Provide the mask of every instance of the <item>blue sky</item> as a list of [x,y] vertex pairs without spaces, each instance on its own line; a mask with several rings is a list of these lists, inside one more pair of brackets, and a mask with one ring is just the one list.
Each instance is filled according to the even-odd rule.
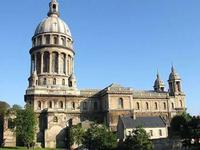
[[[60,6],[61,18],[66,21],[70,28],[73,36],[76,55],[75,69],[79,88],[103,88],[112,83],[118,83],[124,86],[140,89],[151,90],[156,76],[157,68],[168,89],[167,83],[172,61],[183,82],[183,89],[187,96],[186,99],[188,111],[192,114],[199,114],[199,110],[200,102],[199,98],[200,82],[200,61],[199,57],[200,53],[200,0],[128,0],[124,1],[120,0],[59,0]],[[11,104],[24,104],[24,97],[25,91],[28,85],[28,78],[30,70],[30,61],[29,50],[31,47],[31,38],[37,25],[46,15],[48,11],[48,4],[50,0],[21,0],[19,1],[7,0],[1,2],[0,17],[0,33],[1,31],[0,39],[1,43],[0,50],[0,99],[6,101]]]

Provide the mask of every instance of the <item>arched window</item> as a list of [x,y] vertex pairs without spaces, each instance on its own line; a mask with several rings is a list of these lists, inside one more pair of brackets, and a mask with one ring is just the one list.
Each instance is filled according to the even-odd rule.
[[166,104],[167,103],[163,102],[163,109],[166,110]]
[[53,118],[53,122],[58,122],[58,119],[55,115]]
[[136,104],[136,109],[139,110],[140,109],[140,105],[138,101]]
[[72,102],[72,109],[75,110],[75,102]]
[[171,103],[171,106],[173,110],[174,108],[174,103]]
[[9,118],[8,121],[8,128],[10,129],[14,129],[15,127],[15,121],[11,118]]
[[53,81],[53,85],[56,85],[56,78],[54,78]]
[[181,91],[180,81],[178,81],[177,80],[176,85],[178,92],[182,92]]
[[48,108],[52,108],[52,101],[49,101],[48,104]]
[[45,38],[45,42],[46,44],[50,44],[50,35],[46,35]]
[[37,44],[40,45],[42,44],[42,37],[40,35],[37,40]]
[[39,73],[41,72],[41,55],[39,51],[36,55],[37,59],[36,58],[37,62],[35,63],[37,63],[36,68],[38,69],[36,69],[38,74]]
[[66,46],[66,41],[64,37],[62,38],[61,39],[61,44],[64,46]]
[[36,55],[32,54],[31,59],[31,73],[33,73],[35,69],[35,56]]
[[65,85],[65,79],[62,79],[62,85]]
[[56,10],[56,4],[53,4],[53,8],[55,12]]
[[47,83],[47,79],[45,77],[43,80],[43,85],[46,85]]
[[149,105],[147,101],[146,104],[146,110],[149,110]]
[[33,41],[33,46],[36,46],[36,38],[34,38]]
[[50,56],[49,52],[44,52],[43,59],[43,71],[44,73],[48,73],[49,71],[49,64]]
[[53,42],[54,44],[58,44],[58,37],[54,37],[53,40]]
[[158,104],[159,103],[155,102],[155,110],[158,110]]
[[70,79],[68,85],[70,87],[72,87],[72,81]]
[[60,101],[59,104],[59,108],[62,108],[63,110],[63,101]]
[[123,108],[123,99],[121,98],[119,99],[118,100],[118,108]]
[[72,61],[72,57],[69,55],[68,54],[67,63],[67,73],[70,74],[71,74]]
[[52,67],[52,72],[54,73],[58,73],[58,53],[57,52],[53,52],[52,55],[52,65],[51,69]]
[[180,106],[182,109],[183,105],[182,100],[178,101],[180,102]]
[[40,111],[41,107],[41,103],[42,102],[38,101],[38,108]]

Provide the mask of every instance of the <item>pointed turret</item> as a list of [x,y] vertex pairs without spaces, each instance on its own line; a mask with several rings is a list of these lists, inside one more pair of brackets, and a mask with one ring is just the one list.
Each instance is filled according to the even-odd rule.
[[177,72],[175,70],[174,66],[172,65],[171,69],[171,73],[170,73],[168,82],[169,84],[169,91],[170,95],[174,95],[182,93],[181,84],[181,79]]
[[38,85],[38,77],[37,73],[36,68],[35,68],[32,74],[29,79],[29,87],[34,87]]
[[157,72],[157,77],[154,83],[154,91],[159,92],[164,92],[164,87],[165,87],[164,83],[160,78],[159,72]]

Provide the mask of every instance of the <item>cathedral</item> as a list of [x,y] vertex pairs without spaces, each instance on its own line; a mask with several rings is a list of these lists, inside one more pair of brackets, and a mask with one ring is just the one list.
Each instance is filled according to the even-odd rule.
[[147,91],[137,90],[130,88],[124,87],[118,84],[112,84],[101,90],[90,89],[86,90],[81,90],[77,88],[76,78],[74,70],[74,63],[75,51],[73,47],[73,39],[68,26],[60,17],[59,4],[56,0],[52,0],[49,4],[49,11],[46,18],[43,19],[38,25],[32,38],[32,47],[29,52],[31,61],[30,71],[29,84],[25,94],[25,102],[32,105],[38,118],[38,125],[37,129],[36,142],[38,146],[49,148],[64,147],[66,142],[65,127],[70,126],[87,121],[93,121],[101,123],[104,123],[115,132],[119,116],[127,115],[144,116],[161,116],[168,121],[175,115],[182,112],[186,109],[185,104],[185,95],[182,90],[180,77],[173,66],[172,66],[168,81],[169,89],[165,91],[165,86],[158,73],[152,90]]

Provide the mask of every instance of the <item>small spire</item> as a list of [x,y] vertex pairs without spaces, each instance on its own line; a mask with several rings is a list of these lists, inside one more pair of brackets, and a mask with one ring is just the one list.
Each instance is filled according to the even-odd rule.
[[175,72],[174,66],[173,63],[171,69],[172,73],[176,73]]
[[160,77],[158,69],[157,70],[157,79],[160,79]]
[[57,1],[58,0],[51,0],[51,2],[49,4],[49,9],[48,16],[50,16],[54,15],[58,17],[59,17],[59,5]]

